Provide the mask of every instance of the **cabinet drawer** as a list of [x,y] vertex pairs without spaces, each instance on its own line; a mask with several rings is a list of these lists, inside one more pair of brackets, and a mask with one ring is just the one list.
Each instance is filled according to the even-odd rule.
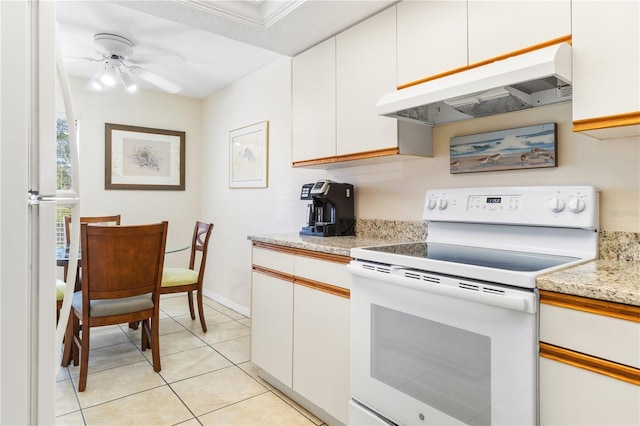
[[303,256],[295,256],[295,273],[296,277],[305,278],[311,280],[333,285],[347,289],[350,289],[350,275],[346,269],[346,263],[341,263],[321,260]]
[[274,250],[253,247],[253,257],[252,264],[284,273],[293,275],[294,271],[294,255]]
[[541,303],[540,308],[540,341],[564,348],[634,367],[640,369],[640,323],[625,320]]
[[640,386],[632,384],[599,374],[552,360],[540,358],[540,425],[640,425]]

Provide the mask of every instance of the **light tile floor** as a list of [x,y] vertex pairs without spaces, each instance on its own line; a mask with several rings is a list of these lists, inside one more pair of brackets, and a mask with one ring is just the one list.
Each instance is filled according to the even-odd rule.
[[56,424],[63,425],[320,425],[324,423],[257,376],[259,369],[249,360],[250,320],[208,298],[204,302],[208,333],[203,333],[199,320],[190,320],[186,296],[161,298],[160,347],[162,371],[154,373],[150,359],[150,351],[140,352],[140,330],[131,330],[125,325],[96,328],[91,329],[91,347],[87,386],[84,392],[77,392],[79,367],[60,368],[57,378]]

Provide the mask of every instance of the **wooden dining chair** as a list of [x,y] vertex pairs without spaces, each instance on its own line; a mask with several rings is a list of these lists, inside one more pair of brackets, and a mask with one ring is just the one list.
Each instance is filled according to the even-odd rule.
[[[98,225],[121,225],[121,216],[119,213],[118,215],[102,216],[90,216],[80,217],[79,223],[88,223]],[[65,243],[66,247],[69,247],[70,242],[71,224],[72,216],[65,216],[64,219]],[[67,280],[68,264],[64,264],[63,267],[63,276],[65,281]]]
[[161,368],[159,350],[159,298],[167,235],[168,221],[156,224],[129,226],[90,226],[86,223],[81,224],[82,270],[82,290],[75,293],[72,302],[72,321],[66,332],[65,341],[72,345],[72,353],[63,358],[63,365],[69,365],[72,358],[77,366],[78,358],[80,363],[80,375],[78,391],[85,391],[87,381],[90,346],[90,331],[92,327],[134,322],[140,322],[142,335],[141,350],[151,349],[154,371],[159,372]]
[[[192,320],[195,320],[195,316],[193,300],[193,292],[197,291],[197,300],[199,317],[203,331],[207,332],[206,322],[204,317],[202,288],[206,262],[207,258],[207,250],[210,236],[214,226],[212,223],[205,223],[197,221],[194,230],[192,238],[190,259],[188,268],[180,268],[172,267],[164,268],[162,278],[161,294],[166,294],[183,292],[187,292],[190,313]],[[198,252],[200,259],[197,263]],[[200,267],[195,269],[198,262]]]

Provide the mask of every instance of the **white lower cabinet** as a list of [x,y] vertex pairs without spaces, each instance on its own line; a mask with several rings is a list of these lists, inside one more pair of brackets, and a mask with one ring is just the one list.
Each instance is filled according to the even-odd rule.
[[541,358],[540,363],[540,425],[592,425],[596,426],[613,425],[640,425],[640,386],[636,385],[551,359]]
[[273,384],[329,424],[348,423],[350,340],[349,276],[345,266],[350,258],[342,256],[316,254],[308,251],[254,243],[253,253],[252,294],[252,328],[251,347],[252,361],[266,373],[264,377],[268,382],[271,376],[279,382]]
[[540,320],[540,425],[640,425],[640,307],[600,301],[581,297],[541,291]]
[[251,358],[254,363],[262,368],[282,383],[288,386],[292,386],[292,336],[291,331],[293,327],[293,282],[254,272],[252,276],[252,304],[251,317],[252,327],[251,350]]

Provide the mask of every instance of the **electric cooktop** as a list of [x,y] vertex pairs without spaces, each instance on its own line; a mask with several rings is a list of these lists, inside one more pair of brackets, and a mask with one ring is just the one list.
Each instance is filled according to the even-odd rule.
[[[362,249],[394,255],[411,257],[493,268],[512,271],[533,272],[580,260],[575,257],[515,251],[456,245],[436,243],[417,242],[382,246],[367,247]],[[401,262],[400,258],[395,258]]]

